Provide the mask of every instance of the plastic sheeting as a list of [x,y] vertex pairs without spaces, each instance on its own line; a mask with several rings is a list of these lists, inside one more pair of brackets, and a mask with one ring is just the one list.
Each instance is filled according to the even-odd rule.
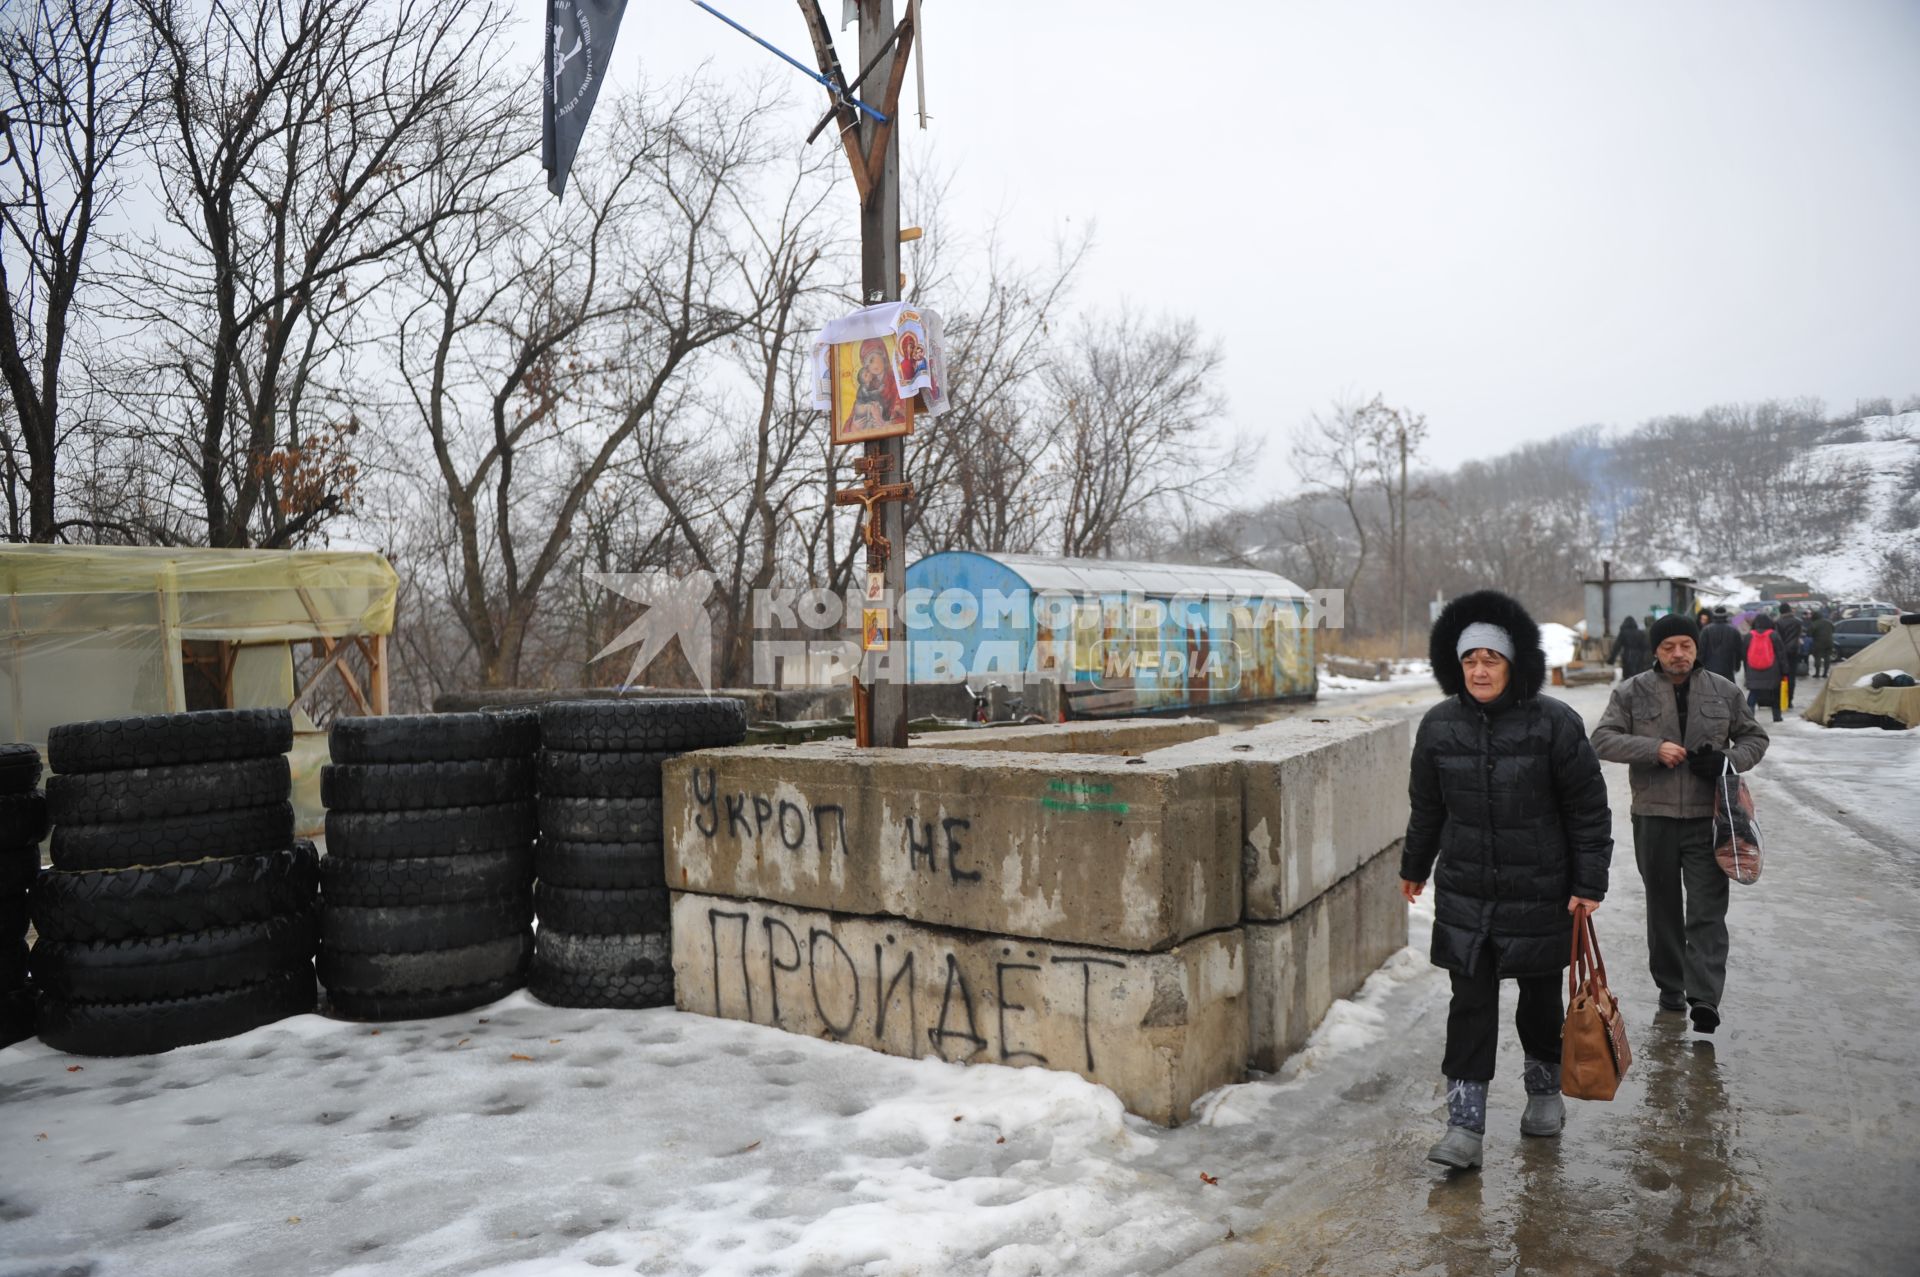
[[[4,594],[5,635],[0,641],[0,712],[7,740],[44,746],[49,729],[59,724],[148,713],[176,712],[186,707],[182,643],[197,641],[233,643],[229,702],[234,708],[289,707],[295,694],[292,642],[392,633],[398,577],[383,557],[372,552],[285,551],[14,545],[0,548],[0,593]],[[315,828],[319,819],[317,775],[326,742],[303,712],[295,711],[295,799],[301,829]]]

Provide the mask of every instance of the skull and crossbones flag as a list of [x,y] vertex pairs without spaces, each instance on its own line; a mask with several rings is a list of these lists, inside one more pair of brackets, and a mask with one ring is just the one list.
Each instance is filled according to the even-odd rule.
[[627,0],[548,0],[546,55],[542,117],[542,163],[549,174],[548,187],[556,197],[561,195],[606,72]]

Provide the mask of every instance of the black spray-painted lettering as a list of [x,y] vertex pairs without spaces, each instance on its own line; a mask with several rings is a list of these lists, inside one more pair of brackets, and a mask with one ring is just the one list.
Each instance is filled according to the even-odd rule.
[[920,856],[925,856],[929,870],[937,872],[937,860],[932,831],[931,822],[927,822],[925,826],[926,832],[924,844],[916,837],[914,820],[910,817],[905,821],[906,848],[908,852],[910,871],[917,869]]
[[768,798],[755,794],[752,798],[754,814],[756,835],[763,833],[768,819],[774,815],[774,805]]
[[[778,990],[778,972],[798,972],[801,964],[801,955],[796,936],[786,922],[766,916],[763,920],[763,928],[766,933],[768,953],[768,977],[771,1007],[771,1023],[782,1028]],[[791,962],[783,965],[777,958],[773,941],[773,931],[777,926],[788,940],[792,955]]]
[[[949,952],[946,956],[946,980],[938,1023],[929,1033],[930,1042],[942,1059],[952,1063],[946,1052],[945,1038],[957,1038],[971,1044],[971,1048],[961,1060],[966,1062],[986,1048],[987,1042],[979,1033],[970,990],[953,954]],[[967,1027],[965,1032],[948,1029],[949,1013],[956,985],[959,990]]]
[[1081,964],[1083,969],[1083,1002],[1082,1017],[1086,1063],[1086,1071],[1091,1075],[1096,1069],[1091,1039],[1090,996],[1092,965],[1102,965],[1125,969],[1126,963],[1118,960],[1088,957],[1066,957],[1056,956],[1051,958],[1051,962],[1056,965]]
[[945,835],[949,874],[952,881],[956,883],[963,881],[980,881],[982,872],[962,870],[958,865],[957,857],[961,849],[955,830],[970,829],[970,820],[955,818],[947,818],[942,820],[942,830]]
[[[695,816],[695,827],[704,836],[710,839],[717,835],[719,826],[719,815],[717,801],[717,781],[713,767],[693,769],[691,781],[694,799],[700,809]],[[706,782],[703,793],[701,781],[703,774]]]
[[736,826],[749,835],[753,832],[745,816],[746,796],[741,794],[730,794],[725,797],[725,804],[729,836],[735,836]]
[[[783,798],[778,805],[778,820],[777,824],[782,844],[789,851],[798,851],[804,848],[806,828],[805,817],[799,806]],[[789,835],[789,814],[792,819],[792,831]]]
[[1008,971],[1027,971],[1038,972],[1042,970],[1040,966],[1032,964],[999,962],[995,964],[996,986],[996,998],[998,1006],[999,1040],[999,1058],[1003,1064],[1024,1058],[1044,1065],[1048,1062],[1045,1056],[1035,1052],[1010,1049],[1006,1019],[1008,1011],[1025,1011],[1029,1008],[1021,1004],[1010,1003],[1007,998],[1005,976]]
[[843,855],[851,855],[851,850],[847,835],[844,808],[837,804],[814,804],[811,808],[815,827],[816,845],[822,854],[826,853],[824,837],[825,822],[822,818],[824,813],[834,813],[838,827],[838,838]]
[[717,921],[722,918],[740,922],[740,957],[747,1014],[746,1019],[752,1021],[751,979],[747,967],[747,951],[748,914],[744,912],[729,912],[709,908],[710,940],[712,948],[712,965],[714,989],[714,1016],[723,1017],[721,1006],[721,983],[719,975],[720,949],[717,936]]
[[[914,954],[910,951],[905,954],[904,961],[889,981],[884,970],[884,947],[877,942],[874,946],[876,986],[879,991],[875,1023],[875,1043],[881,1046],[885,1045],[887,1012],[901,982],[905,979],[909,1020],[908,1045],[910,1050],[918,1037],[916,987],[912,979],[915,966]],[[890,936],[886,938],[891,944],[894,938]]]
[[[851,1030],[858,1017],[861,998],[859,973],[851,955],[832,933],[818,928],[810,928],[808,952],[810,982],[815,1008],[821,1020],[835,1037],[845,1037]],[[836,1025],[825,1011],[820,999],[820,967],[816,954],[817,943],[823,939],[831,944],[845,962],[853,987],[852,1006],[844,1025]]]

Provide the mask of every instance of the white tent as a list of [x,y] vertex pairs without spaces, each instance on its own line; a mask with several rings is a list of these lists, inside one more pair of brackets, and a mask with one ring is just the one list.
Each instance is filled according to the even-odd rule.
[[1920,726],[1920,683],[1907,687],[1872,687],[1872,675],[1883,672],[1911,674],[1920,681],[1920,613],[1909,613],[1899,618],[1876,642],[1832,668],[1827,684],[1802,716],[1812,721],[1829,726],[1834,715],[1847,711],[1891,718],[1909,727]]

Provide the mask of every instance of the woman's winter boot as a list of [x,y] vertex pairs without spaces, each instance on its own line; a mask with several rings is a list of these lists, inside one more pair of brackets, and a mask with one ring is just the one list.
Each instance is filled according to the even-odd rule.
[[1550,1063],[1527,1057],[1524,1064],[1523,1077],[1528,1099],[1521,1123],[1522,1134],[1532,1136],[1556,1136],[1562,1132],[1565,1120],[1565,1107],[1561,1092],[1561,1068],[1558,1062]]
[[1448,1103],[1449,1123],[1446,1135],[1429,1150],[1428,1160],[1460,1171],[1481,1166],[1488,1083],[1449,1078]]

